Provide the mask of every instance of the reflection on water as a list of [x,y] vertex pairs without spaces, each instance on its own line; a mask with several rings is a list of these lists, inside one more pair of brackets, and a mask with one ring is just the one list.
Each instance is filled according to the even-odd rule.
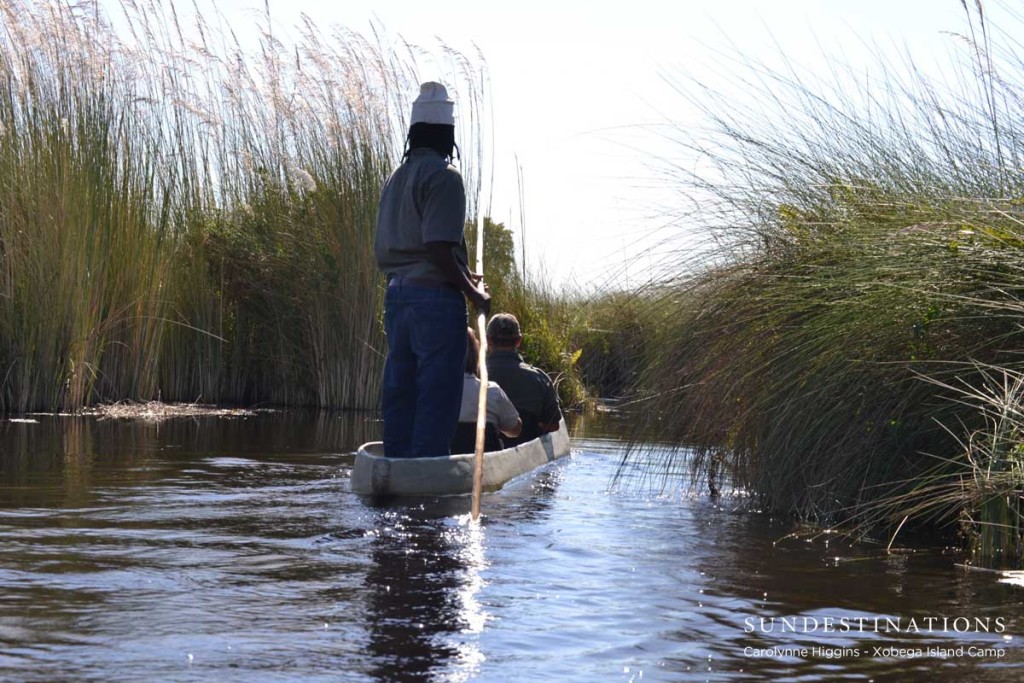
[[[94,418],[38,417],[38,424],[0,421],[0,681],[556,681],[857,680],[1015,681],[1023,675],[1021,588],[989,575],[964,573],[939,549],[890,556],[871,546],[852,548],[834,538],[788,539],[787,523],[747,511],[735,497],[714,502],[693,491],[652,489],[642,477],[609,490],[621,448],[614,423],[589,420],[575,425],[574,455],[512,482],[484,499],[482,524],[469,523],[467,497],[372,504],[348,492],[347,478],[355,446],[378,435],[373,415],[267,413],[247,418],[178,419],[155,424],[98,421]],[[910,629],[909,624],[969,618],[972,629]],[[1003,625],[985,632],[973,627],[983,623]]]
[[470,524],[465,513],[459,518],[438,518],[419,506],[411,510],[388,511],[382,515],[371,545],[372,562],[365,579],[369,594],[367,620],[371,634],[368,649],[373,658],[372,675],[379,680],[429,680],[434,676],[448,680],[469,680],[484,659],[474,642],[465,642],[461,634],[480,634],[488,618],[476,597],[483,584],[480,572],[484,569],[483,532],[479,525]]

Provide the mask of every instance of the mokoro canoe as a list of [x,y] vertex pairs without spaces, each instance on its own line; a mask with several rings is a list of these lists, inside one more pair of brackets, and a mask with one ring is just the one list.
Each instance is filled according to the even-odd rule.
[[[382,442],[371,442],[359,447],[351,477],[351,489],[358,494],[375,495],[418,496],[471,494],[473,486],[474,453],[420,458],[389,458],[384,455]],[[559,430],[512,448],[484,453],[483,491],[497,491],[511,479],[568,454],[571,446],[563,420]]]

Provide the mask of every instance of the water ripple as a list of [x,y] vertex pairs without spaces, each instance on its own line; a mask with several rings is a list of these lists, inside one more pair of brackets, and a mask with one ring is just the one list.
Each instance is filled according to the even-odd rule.
[[[622,446],[613,438],[575,438],[573,456],[518,479],[484,499],[482,523],[470,523],[466,497],[371,504],[348,491],[347,475],[362,427],[277,415],[255,417],[250,425],[167,425],[159,431],[78,424],[76,435],[94,450],[20,453],[10,444],[0,443],[0,585],[0,679],[31,683],[57,680],[260,681],[573,681],[868,680],[910,676],[937,681],[1018,680],[1022,673],[1020,588],[955,570],[947,557],[928,551],[896,557],[835,542],[794,540],[786,523],[747,510],[736,498],[714,503],[694,490],[611,484]],[[936,613],[1005,621],[1005,633],[823,632],[825,619],[920,619]],[[1006,650],[999,658],[799,655],[803,648],[871,651],[877,647],[941,647],[953,645]],[[43,442],[65,444],[58,418],[34,426]],[[781,624],[818,624],[817,629],[781,629]]]

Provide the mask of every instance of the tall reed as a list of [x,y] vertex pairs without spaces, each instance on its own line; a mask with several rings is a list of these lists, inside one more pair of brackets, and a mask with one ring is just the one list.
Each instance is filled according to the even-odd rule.
[[1020,115],[1022,65],[1011,30],[1000,32],[985,19],[980,5],[968,7],[964,59],[944,83],[931,81],[910,62],[906,71],[887,63],[875,65],[870,79],[838,68],[833,83],[810,80],[793,64],[777,72],[752,63],[740,77],[753,100],[743,105],[698,85],[688,91],[718,132],[705,139],[677,131],[676,141],[711,161],[699,172],[677,167],[673,176],[697,201],[686,219],[703,225],[719,247],[700,263],[683,260],[671,264],[679,277],[654,291],[654,303],[671,312],[653,344],[636,418],[657,436],[691,445],[695,472],[705,474],[723,467],[767,507],[829,523],[862,512],[874,502],[899,497],[940,467],[960,467],[966,461],[955,437],[986,429],[985,411],[965,405],[951,387],[985,382],[979,366],[996,366],[1015,373],[1020,367],[1022,270],[1024,181],[1019,171],[1024,145]]
[[966,541],[972,562],[986,566],[1019,567],[1024,557],[1024,508],[1022,504],[1024,453],[1024,373],[1005,368],[978,364],[975,369],[979,378],[974,384],[961,381],[948,385],[936,379],[927,379],[950,393],[953,400],[984,418],[973,430],[948,430],[958,446],[951,457],[937,458],[930,469],[908,481],[896,492],[864,508],[854,521],[858,531],[893,524],[898,530],[908,519],[955,528]]
[[153,371],[165,310],[162,291],[170,264],[165,222],[160,221],[158,188],[153,185],[152,141],[135,133],[132,115],[134,92],[126,71],[119,68],[122,57],[94,37],[102,28],[94,15],[64,4],[34,8],[7,2],[2,9],[5,21],[0,37],[0,230],[3,305],[0,310],[0,363],[4,375],[0,387],[0,409],[19,411],[79,406],[100,392],[147,393],[154,388]]
[[[379,187],[401,155],[408,104],[418,81],[413,49],[395,49],[340,28],[326,36],[307,20],[296,43],[285,43],[267,15],[253,27],[261,37],[258,53],[244,51],[223,17],[184,16],[172,2],[125,0],[115,24],[94,3],[12,1],[3,4],[0,32],[0,350],[0,412],[71,409],[99,401],[129,398],[375,408],[384,343],[379,316],[383,284],[373,262],[371,245]],[[476,63],[449,49],[454,89],[463,97],[463,149],[477,149],[484,106],[483,78]],[[468,159],[464,171],[472,197],[479,185],[482,163]]]

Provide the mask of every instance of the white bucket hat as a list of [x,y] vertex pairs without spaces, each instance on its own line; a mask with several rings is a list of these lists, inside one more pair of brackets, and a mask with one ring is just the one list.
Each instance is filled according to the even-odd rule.
[[419,95],[413,103],[410,124],[422,123],[450,125],[454,126],[454,101],[448,97],[446,89],[442,84],[435,82],[426,82],[421,85]]

